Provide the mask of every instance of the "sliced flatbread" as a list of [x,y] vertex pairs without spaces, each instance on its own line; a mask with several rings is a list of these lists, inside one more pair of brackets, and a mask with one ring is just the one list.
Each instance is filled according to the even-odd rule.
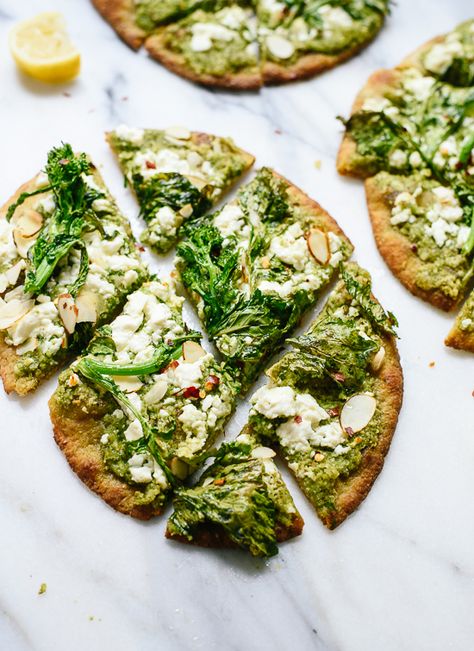
[[474,291],[471,292],[459,313],[454,324],[445,341],[446,345],[457,349],[474,352]]
[[350,256],[353,247],[337,224],[320,205],[274,171],[263,167],[249,184],[241,188],[237,198],[213,215],[189,223],[186,227],[187,236],[178,247],[177,267],[184,285],[194,303],[208,333],[228,365],[241,380],[243,391],[247,390],[268,359],[299,322],[304,312],[315,304],[320,294],[335,275],[339,263]]
[[237,147],[231,139],[198,132],[192,132],[183,127],[171,127],[163,131],[122,126],[107,134],[107,139],[116,156],[127,182],[134,191],[140,206],[140,213],[148,225],[140,239],[156,252],[162,254],[167,252],[178,242],[181,226],[184,221],[201,215],[220,199],[253,165],[254,157]]
[[135,0],[92,0],[93,4],[106,21],[110,24],[123,41],[133,49],[138,50],[144,43],[147,33],[136,23],[136,17]]
[[237,387],[232,378],[198,343],[199,333],[189,331],[181,318],[183,299],[177,296],[173,285],[154,279],[130,295],[122,313],[111,324],[100,329],[91,343],[86,354],[61,374],[58,387],[49,404],[56,442],[63,451],[71,467],[86,485],[117,511],[142,519],[147,519],[162,512],[173,488],[181,483],[202,461],[234,409]]
[[255,38],[255,20],[252,10],[243,2],[234,2],[216,12],[199,10],[181,20],[159,29],[148,38],[145,45],[150,55],[172,71],[194,82],[212,86],[236,89],[258,89],[262,84]]
[[[148,272],[136,248],[129,224],[120,212],[96,169],[84,155],[74,155],[67,144],[49,153],[48,164],[50,178],[43,172],[20,188],[0,211],[0,372],[6,391],[23,395],[32,391],[67,359],[84,349],[98,326],[112,319],[122,306],[127,295],[142,283]],[[61,182],[54,194],[50,188],[52,181]],[[17,203],[9,221],[6,213]],[[82,174],[74,169],[79,165],[85,170]]]
[[265,445],[274,446],[284,458],[300,486],[327,527],[334,528],[344,521],[363,501],[381,470],[393,436],[402,402],[403,378],[393,331],[395,318],[384,311],[371,294],[370,275],[355,265],[347,265],[342,272],[343,277],[331,294],[325,307],[307,333],[290,342],[294,348],[268,371],[272,383],[258,390],[251,399],[252,407],[245,431]]
[[248,436],[241,435],[234,442],[223,444],[217,452],[215,462],[204,472],[196,486],[179,490],[174,500],[174,511],[168,521],[165,537],[204,547],[244,548],[255,556],[272,556],[278,553],[277,543],[285,541],[301,534],[304,523],[272,458],[275,453],[269,448],[260,446]]
[[256,0],[263,82],[267,84],[279,83],[311,77],[348,59],[369,44],[381,28],[388,9],[388,2],[354,2],[344,3],[344,7],[334,6],[330,3],[298,2],[276,2],[272,0]]

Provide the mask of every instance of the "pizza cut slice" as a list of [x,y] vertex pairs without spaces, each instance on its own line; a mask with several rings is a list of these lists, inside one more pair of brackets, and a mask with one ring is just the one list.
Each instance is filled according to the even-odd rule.
[[365,181],[368,208],[376,243],[387,264],[400,281],[415,295],[443,310],[449,311],[457,306],[464,296],[472,274],[472,258],[466,251],[471,231],[470,215],[466,206],[462,205],[452,188],[422,174],[403,176],[381,172]]
[[0,211],[0,373],[7,392],[14,391],[22,395],[32,391],[59,367],[62,362],[85,347],[97,327],[113,318],[125,301],[126,296],[145,279],[148,273],[136,247],[128,221],[123,217],[97,171],[85,154],[74,154],[70,146],[66,144],[50,151],[45,171],[21,187]]
[[474,289],[469,295],[466,301],[458,314],[454,324],[445,341],[446,345],[457,349],[474,352]]
[[376,35],[381,28],[388,10],[389,2],[385,0],[330,0],[256,0],[256,9],[259,26],[258,31],[263,79],[264,83],[278,83],[308,77],[333,67],[352,56],[368,44]]
[[394,334],[395,318],[384,310],[371,294],[370,274],[351,263],[342,269],[342,278],[330,296],[327,303],[307,333],[289,342],[293,349],[267,371],[271,382],[258,390],[251,399],[252,408],[244,432],[260,441],[262,445],[272,445],[281,454],[322,521],[329,528],[334,528],[344,521],[363,501],[381,470],[395,429],[402,400],[403,380]]
[[150,55],[172,71],[192,81],[212,86],[240,89],[258,89],[262,83],[256,37],[256,19],[249,2],[242,0],[227,3],[222,9],[211,11],[199,9],[186,17],[156,30],[146,41],[145,45]]
[[170,128],[164,131],[132,128],[123,125],[107,134],[107,139],[115,154],[127,181],[135,193],[140,206],[140,213],[148,225],[140,239],[158,253],[165,253],[173,247],[179,238],[181,224],[186,220],[200,216],[222,197],[225,192],[253,165],[254,157],[237,147],[231,139],[191,131],[182,127]]
[[140,519],[148,519],[161,513],[172,491],[200,464],[233,411],[238,387],[232,377],[199,345],[200,334],[187,328],[182,319],[183,298],[177,296],[173,285],[154,278],[130,295],[123,311],[113,322],[99,329],[84,355],[61,374],[58,387],[49,404],[56,442],[63,451],[71,467],[85,484],[116,510]]
[[277,544],[301,534],[304,523],[282,478],[272,458],[275,454],[273,450],[260,445],[248,435],[240,435],[235,441],[223,444],[216,453],[214,463],[203,473],[195,487],[178,489],[173,502],[174,510],[167,523],[166,537],[186,543],[207,547],[241,547],[255,556],[269,557],[279,553]]
[[315,304],[321,292],[332,279],[340,262],[348,258],[352,251],[352,246],[335,221],[318,204],[270,168],[262,168],[249,184],[241,188],[236,199],[214,214],[186,224],[186,237],[178,247],[177,267],[183,283],[195,305],[208,334],[246,391],[268,359],[299,322],[304,312]]

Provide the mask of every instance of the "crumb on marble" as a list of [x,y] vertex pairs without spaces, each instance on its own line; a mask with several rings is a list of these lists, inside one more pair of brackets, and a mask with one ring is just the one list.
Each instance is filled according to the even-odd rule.
[[432,368],[435,366],[435,361],[431,361],[429,364],[429,367]]
[[318,159],[317,158],[314,162],[314,167],[319,170],[320,168],[321,170],[322,162],[322,161]]
[[47,584],[43,582],[40,586],[38,591],[38,595],[42,595],[46,593],[47,589]]

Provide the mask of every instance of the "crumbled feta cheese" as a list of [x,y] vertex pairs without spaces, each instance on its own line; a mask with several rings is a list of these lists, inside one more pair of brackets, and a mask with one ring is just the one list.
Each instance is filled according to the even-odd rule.
[[396,149],[389,155],[389,162],[392,167],[400,168],[406,165],[407,159],[407,153],[400,149]]
[[115,129],[115,135],[120,139],[127,140],[135,144],[138,144],[143,140],[144,130],[137,128],[128,126],[123,124]]
[[207,22],[203,23],[199,22],[192,25],[191,32],[192,32],[192,36],[190,44],[191,50],[198,52],[205,52],[210,50],[213,45],[213,40],[229,42],[235,38],[236,34],[230,29],[222,25],[215,23]]
[[450,42],[446,41],[442,43],[436,44],[429,50],[425,57],[424,62],[426,69],[437,74],[443,74],[451,64],[454,58],[463,55],[463,48],[461,43],[457,39]]
[[300,224],[296,222],[288,227],[282,234],[272,239],[270,246],[270,252],[286,264],[291,265],[298,271],[303,270],[309,258],[309,252],[306,240]]
[[143,430],[140,422],[138,419],[134,419],[128,426],[124,432],[125,439],[128,441],[134,441],[139,439],[143,437]]

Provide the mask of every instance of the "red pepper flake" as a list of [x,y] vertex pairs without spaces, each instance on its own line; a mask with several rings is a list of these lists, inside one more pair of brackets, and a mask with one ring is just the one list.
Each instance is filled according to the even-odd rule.
[[300,424],[302,421],[302,417],[300,415],[296,415],[294,418],[294,422],[298,424]]
[[174,369],[178,367],[179,366],[179,362],[177,360],[173,360],[163,369],[163,373],[170,369]]
[[145,247],[142,245],[136,242],[135,241],[135,245],[136,249],[142,252],[144,252],[145,251]]
[[341,382],[345,382],[345,376],[341,373],[339,372],[337,372],[333,374],[333,377],[336,381]]
[[63,96],[69,98],[71,97],[71,93],[67,92],[63,92]]
[[215,480],[214,481],[213,483],[218,486],[221,486],[225,484],[225,478],[219,478]]
[[346,429],[345,427],[345,431],[349,437],[350,437],[354,436],[355,432],[354,431],[351,427],[347,427]]
[[412,252],[417,253],[418,249],[417,245],[416,244],[412,244],[411,247],[410,246]]
[[197,399],[200,397],[200,391],[198,387],[192,386],[184,389],[182,393],[184,398]]
[[209,392],[220,384],[220,378],[214,375],[210,375],[207,379],[205,383],[204,387],[207,392]]
[[65,158],[64,158],[59,161],[60,166],[61,165],[66,165],[70,162],[69,159]]
[[335,407],[327,410],[329,414],[331,417],[335,417],[339,416],[340,412],[339,407]]
[[274,131],[277,135],[281,135],[282,133],[283,132],[279,129],[275,129]]
[[148,161],[148,159],[145,163],[147,168],[150,169],[156,169],[156,163],[152,161]]

